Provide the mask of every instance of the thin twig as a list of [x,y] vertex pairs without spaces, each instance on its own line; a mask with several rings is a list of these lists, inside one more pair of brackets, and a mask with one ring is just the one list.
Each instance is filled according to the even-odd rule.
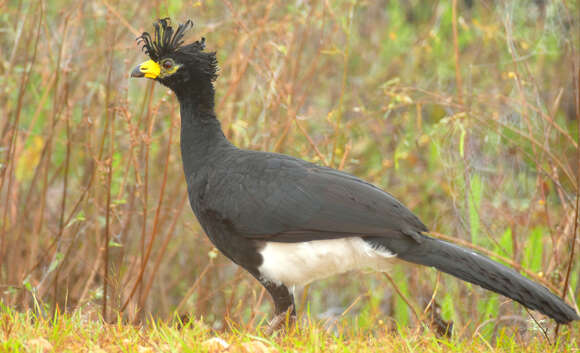
[[[574,216],[574,222],[570,253],[564,285],[561,296],[565,299],[569,283],[569,280],[572,268],[578,231],[578,222],[580,203],[580,192],[579,188],[576,188],[576,200]],[[572,63],[573,67],[573,71],[576,75],[575,85],[576,115],[576,119],[579,132],[580,130],[580,68],[576,67],[574,60]],[[576,148],[576,156],[578,165],[580,165],[580,148]],[[559,332],[560,324],[557,324],[555,331],[555,336],[554,340],[556,340]],[[577,181],[577,185],[580,185],[580,172],[577,171],[576,175]],[[576,138],[580,138],[580,136]]]
[[540,329],[541,330],[544,337],[550,345],[552,345],[548,336],[547,329],[540,324],[532,314],[528,308],[526,307],[524,307],[524,308],[528,314]]
[[395,290],[402,299],[412,311],[418,322],[421,323],[425,324],[420,316],[418,311],[400,290],[392,278],[387,272],[383,272],[383,274],[389,281],[392,285]]
[[[103,320],[107,321],[107,307],[109,275],[109,251],[111,216],[111,192],[113,168],[114,148],[114,135],[115,131],[114,126],[114,122],[115,112],[108,109],[107,115],[109,123],[109,157],[107,163],[108,168],[107,183],[106,209],[105,220],[105,229],[104,254],[103,265],[104,269],[103,288],[103,299],[102,316]],[[112,76],[112,64],[111,64],[108,74],[107,84],[106,105],[109,108],[110,98],[110,87]],[[109,57],[109,62],[112,63],[112,54],[111,50]]]
[[457,0],[453,0],[452,5],[452,22],[453,40],[454,50],[455,70],[455,74],[457,89],[457,100],[459,105],[463,105],[462,80],[460,69],[459,56],[458,29],[457,31]]
[[202,278],[205,276],[208,271],[213,265],[213,261],[211,260],[210,260],[197,278],[195,282],[193,284],[189,289],[175,309],[174,312],[179,313],[179,312],[193,293],[196,290],[200,283]]
[[437,275],[435,287],[434,289],[430,300],[425,308],[423,312],[426,315],[429,310],[429,309],[434,302],[438,289],[440,281],[441,273],[442,272],[437,271]]

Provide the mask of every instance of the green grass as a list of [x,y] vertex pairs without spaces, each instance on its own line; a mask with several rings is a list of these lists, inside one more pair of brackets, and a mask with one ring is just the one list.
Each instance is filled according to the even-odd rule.
[[479,334],[461,339],[439,339],[427,330],[414,330],[401,326],[396,332],[383,322],[377,322],[372,333],[339,323],[340,330],[330,330],[307,318],[283,333],[279,332],[272,336],[265,336],[259,332],[249,332],[232,327],[226,332],[217,332],[209,328],[201,319],[182,325],[179,320],[161,321],[147,320],[144,325],[137,326],[119,323],[109,324],[99,320],[87,321],[82,312],[78,312],[71,316],[56,314],[50,319],[39,318],[29,312],[21,313],[3,307],[0,313],[0,352],[7,352],[213,352],[255,352],[260,353],[273,352],[402,352],[573,352],[578,350],[578,341],[569,341],[569,333],[564,333],[557,342],[550,344],[540,336],[524,337],[500,331],[494,341],[486,340]]
[[[451,0],[428,3],[417,1],[194,1],[136,2],[112,0],[60,0],[44,1],[0,0],[0,255],[0,302],[3,306],[2,345],[26,348],[35,334],[56,347],[123,347],[117,332],[146,347],[183,345],[175,336],[194,346],[218,333],[229,342],[248,340],[272,313],[271,301],[259,284],[214,249],[189,209],[179,152],[179,110],[174,95],[149,81],[128,80],[128,72],[145,58],[133,40],[158,17],[170,16],[177,21],[192,18],[196,24],[188,40],[206,37],[209,50],[217,50],[221,74],[216,83],[216,110],[228,139],[242,148],[281,152],[350,172],[393,193],[438,234],[493,256],[558,293],[577,309],[580,298],[580,266],[576,219],[578,208],[578,82],[579,5],[577,1],[460,1],[454,17]],[[367,272],[333,277],[297,292],[298,311],[308,322],[286,338],[264,338],[280,350],[321,349],[330,346],[345,350],[372,345],[397,351],[450,350],[549,351],[543,333],[520,305],[427,268],[395,264],[390,276],[397,282],[394,288],[384,276]],[[422,330],[421,313],[431,298],[441,307],[443,320],[453,320],[457,339],[440,342]],[[577,322],[569,328],[560,328],[560,341],[571,349],[580,336]],[[171,327],[176,312],[196,318],[196,324],[181,332]],[[554,342],[555,323],[536,313],[532,313]],[[330,316],[340,318],[330,334],[322,328]],[[109,322],[119,316],[124,324],[118,327],[102,323]],[[50,324],[54,312],[63,312],[57,324]]]

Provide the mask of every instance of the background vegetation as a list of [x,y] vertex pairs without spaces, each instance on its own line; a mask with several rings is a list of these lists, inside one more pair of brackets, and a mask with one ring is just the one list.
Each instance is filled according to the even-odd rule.
[[[193,319],[193,330],[205,330],[251,332],[271,316],[270,298],[256,281],[214,250],[189,209],[179,153],[179,120],[177,102],[170,92],[151,81],[128,79],[129,70],[145,59],[134,39],[157,18],[168,16],[179,22],[192,18],[197,25],[188,40],[206,37],[209,50],[217,50],[221,68],[215,105],[226,135],[239,147],[285,153],[351,172],[395,194],[439,235],[493,256],[564,296],[578,310],[580,283],[577,228],[580,153],[578,148],[580,4],[576,1],[310,1],[230,1],[0,0],[0,324],[0,339],[20,347],[14,332],[30,336],[22,322],[44,322],[57,328],[55,314],[80,325],[103,316],[108,321],[157,323],[143,319],[170,320],[187,312]],[[508,300],[429,269],[397,263],[390,274],[395,285],[381,274],[369,273],[333,277],[297,292],[299,311],[315,330],[294,342],[303,349],[323,350],[318,344],[337,335],[340,347],[352,347],[348,337],[361,337],[372,346],[372,337],[399,331],[404,339],[420,339],[407,334],[426,320],[424,307],[440,307],[443,318],[454,321],[457,349],[475,336],[486,347],[502,347],[502,338],[516,336],[516,344],[553,341],[554,323]],[[558,330],[568,349],[577,349],[580,332],[578,324]],[[423,349],[404,340],[401,347]],[[309,337],[318,342],[309,347]]]

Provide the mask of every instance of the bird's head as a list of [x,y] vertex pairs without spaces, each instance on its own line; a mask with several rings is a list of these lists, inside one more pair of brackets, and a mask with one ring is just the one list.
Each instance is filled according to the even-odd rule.
[[195,42],[185,45],[183,39],[185,32],[193,26],[191,19],[180,25],[176,29],[172,28],[169,18],[164,18],[154,23],[154,32],[153,36],[146,32],[136,39],[142,46],[143,50],[151,59],[137,66],[131,73],[131,77],[144,77],[156,80],[176,92],[182,87],[186,87],[197,84],[212,83],[217,77],[217,62],[215,52],[205,52],[205,38]]

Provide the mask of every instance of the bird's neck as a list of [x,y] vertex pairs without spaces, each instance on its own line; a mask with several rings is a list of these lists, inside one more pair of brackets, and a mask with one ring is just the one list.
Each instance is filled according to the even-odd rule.
[[226,138],[214,111],[214,94],[213,85],[209,82],[209,86],[204,88],[196,87],[176,92],[180,104],[181,124],[181,149],[184,168],[186,177],[201,170],[211,159],[219,158],[222,152],[233,147]]

